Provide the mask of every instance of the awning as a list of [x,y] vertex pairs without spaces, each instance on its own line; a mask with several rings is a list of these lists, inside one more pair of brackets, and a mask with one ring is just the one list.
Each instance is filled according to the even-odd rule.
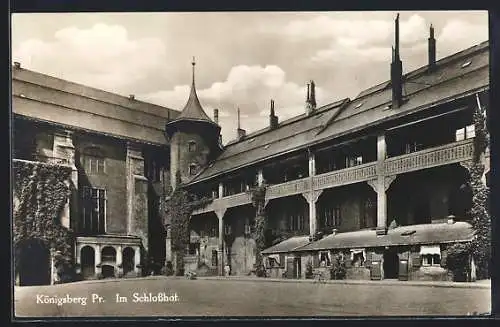
[[435,254],[440,255],[441,253],[440,246],[438,245],[433,245],[429,246],[427,245],[422,245],[420,249],[420,254],[422,255],[426,255],[430,254],[433,255]]
[[362,253],[363,254],[363,258],[366,259],[366,253],[364,248],[359,248],[357,249],[352,249],[350,250],[351,254],[351,260],[354,260],[354,255]]

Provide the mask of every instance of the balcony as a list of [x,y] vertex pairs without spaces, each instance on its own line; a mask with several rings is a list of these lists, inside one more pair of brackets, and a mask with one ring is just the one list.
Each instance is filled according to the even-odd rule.
[[205,207],[194,210],[192,214],[194,215],[211,212],[215,210],[216,208],[220,208],[224,207],[226,208],[239,206],[251,203],[251,195],[248,191],[232,195],[221,198],[214,199],[212,203],[207,204]]
[[329,172],[314,176],[313,183],[313,189],[318,190],[336,187],[360,182],[372,179],[376,177],[376,162],[373,162],[364,164],[335,171]]
[[266,200],[269,200],[277,198],[289,196],[305,192],[310,189],[311,182],[311,178],[307,177],[305,178],[299,179],[279,184],[272,185],[267,188],[266,193]]
[[399,156],[387,159],[384,166],[385,174],[390,175],[400,174],[449,164],[456,163],[472,159],[473,153],[473,139],[467,139],[462,141],[452,143]]

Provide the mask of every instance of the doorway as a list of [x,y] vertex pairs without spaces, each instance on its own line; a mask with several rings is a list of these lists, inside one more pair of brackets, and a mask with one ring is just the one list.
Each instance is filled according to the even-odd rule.
[[95,274],[95,253],[94,249],[90,246],[86,246],[81,249],[81,259],[82,275],[84,279],[86,279],[93,278]]
[[397,279],[399,275],[399,258],[397,250],[397,248],[393,247],[394,248],[389,248],[384,251],[383,259],[383,263],[384,279]]
[[29,240],[20,245],[19,245],[17,253],[18,257],[19,285],[22,286],[49,285],[51,280],[50,275],[51,267],[50,252],[40,240]]

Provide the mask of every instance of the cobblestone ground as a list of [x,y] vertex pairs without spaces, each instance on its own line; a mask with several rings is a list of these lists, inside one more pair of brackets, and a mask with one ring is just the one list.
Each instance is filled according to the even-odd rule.
[[[91,282],[81,282],[54,286],[32,287],[16,287],[14,296],[16,317],[70,317],[79,316],[146,317],[211,316],[390,316],[424,315],[441,316],[491,312],[491,290],[487,288],[469,288],[416,286],[400,284],[393,285],[361,284],[323,284],[279,282],[226,280],[197,280],[153,278],[131,280]],[[140,302],[134,296],[134,292],[143,297],[143,293],[156,295],[163,292],[169,302]],[[64,303],[60,306],[51,302],[55,298],[63,298],[68,297],[87,297],[86,305]],[[92,294],[96,294],[92,302]]]

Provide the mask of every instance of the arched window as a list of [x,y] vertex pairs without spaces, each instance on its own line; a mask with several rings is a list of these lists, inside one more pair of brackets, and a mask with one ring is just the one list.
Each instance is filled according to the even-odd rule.
[[82,152],[81,159],[81,163],[84,169],[87,174],[106,174],[106,164],[104,152],[100,148],[92,146],[85,148]]
[[188,142],[188,151],[191,152],[195,152],[196,150],[196,142],[192,140]]

